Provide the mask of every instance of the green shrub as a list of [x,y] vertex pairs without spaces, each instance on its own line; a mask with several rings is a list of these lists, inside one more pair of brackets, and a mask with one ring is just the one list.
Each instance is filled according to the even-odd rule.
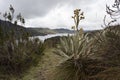
[[10,80],[12,76],[13,77],[22,77],[24,73],[26,73],[32,66],[36,66],[40,60],[41,55],[43,55],[44,47],[43,43],[38,39],[37,38],[35,39],[29,39],[27,35],[26,37],[27,34],[23,34],[19,39],[14,37],[15,36],[10,33],[8,33],[9,35],[6,34],[2,32],[2,29],[0,32],[1,32],[0,35],[2,35],[0,39],[0,75],[5,75],[5,78],[7,75]]
[[120,30],[119,25],[115,26],[111,26],[103,30],[96,34],[95,33],[94,39],[95,37],[94,41],[95,43],[93,44],[94,48],[92,51],[93,53],[94,51],[94,55],[96,58],[97,59],[105,63],[106,64],[101,66],[107,66],[107,68],[99,73],[93,76],[92,75],[92,80],[119,80],[120,78],[120,64],[119,66],[120,60]]
[[119,65],[120,61],[120,33],[119,26],[115,26],[119,28],[118,29],[112,28],[111,30],[111,27],[107,28],[98,34],[95,35],[98,37],[95,37],[95,42],[96,42],[94,46],[95,46],[93,51],[95,52],[98,57],[101,57],[101,59],[108,62],[109,60],[110,64],[114,64]]

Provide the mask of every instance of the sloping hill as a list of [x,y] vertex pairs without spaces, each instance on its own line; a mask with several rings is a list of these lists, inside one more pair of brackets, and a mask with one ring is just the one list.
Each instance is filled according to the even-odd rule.
[[51,34],[62,33],[72,33],[75,31],[71,30],[62,28],[58,29],[54,29],[44,28],[29,28],[31,27],[27,28],[23,27],[23,26],[12,24],[11,22],[7,21],[0,20],[0,28],[1,26],[5,33],[6,33],[12,30],[13,31],[15,32],[16,36],[21,35],[21,33],[26,32],[27,32],[31,35],[29,36],[41,36],[42,34],[42,36],[47,34]]
[[59,29],[52,29],[56,32],[61,33],[74,33],[74,31],[72,30],[61,28]]
[[33,30],[40,33],[47,34],[53,34],[57,33],[53,30],[48,28],[26,28],[29,30]]
[[42,33],[49,34],[62,33],[73,33],[75,31],[71,30],[62,28],[58,29],[54,29],[44,28],[27,28],[28,30],[32,30]]
[[16,35],[19,35],[23,32],[27,32],[31,35],[29,36],[32,36],[45,35],[46,35],[46,34],[35,31],[37,30],[28,29],[22,26],[13,24],[11,22],[0,20],[0,27],[2,27],[3,31],[6,33],[12,30],[13,31],[14,31]]

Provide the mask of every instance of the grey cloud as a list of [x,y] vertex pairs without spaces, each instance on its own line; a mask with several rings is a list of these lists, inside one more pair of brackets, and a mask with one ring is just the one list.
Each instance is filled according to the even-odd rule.
[[[96,25],[101,24],[101,22],[104,16],[105,11],[105,7],[106,1],[110,2],[114,0],[1,0],[0,1],[0,6],[1,4],[0,11],[8,8],[10,3],[11,4],[15,7],[13,8],[15,8],[16,12],[21,12],[24,17],[25,15],[25,19],[28,20],[33,20],[28,24],[31,24],[35,26],[37,25],[38,26],[43,26],[47,23],[51,23],[51,25],[55,25],[59,27],[63,26],[67,26],[68,24],[72,26],[71,21],[69,23],[69,20],[67,24],[67,22],[64,22],[68,20],[66,19],[63,23],[62,18],[64,17],[60,17],[60,16],[56,14],[51,17],[48,16],[51,16],[50,13],[52,10],[54,13],[54,9],[57,10],[54,8],[58,8],[56,9],[60,10],[60,8],[65,6],[65,8],[67,9],[63,9],[63,13],[64,12],[62,15],[66,14],[66,12],[68,16],[72,16],[73,10],[77,8],[83,9],[82,10],[84,13],[85,11],[85,18],[86,24],[85,22],[81,25],[86,26],[98,26]],[[48,18],[53,18],[53,16],[57,16],[54,20],[52,19],[48,19]],[[36,20],[35,18],[40,18]],[[66,8],[65,4],[66,5],[68,6]],[[67,13],[67,12],[68,12],[70,13]],[[47,18],[45,17],[49,17]],[[67,18],[69,18],[67,17],[65,17]],[[94,23],[95,22],[97,23]]]
[[66,0],[9,0],[11,1],[7,0],[2,0],[3,7],[2,5],[3,8],[0,10],[3,10],[7,8],[8,6],[9,8],[8,4],[12,4],[14,7],[17,13],[19,11],[20,12],[27,18],[41,17],[46,15],[49,11],[59,4],[63,2],[66,2],[68,0],[64,1]]
[[[66,4],[64,5],[69,4],[71,4],[68,6],[72,6],[77,7],[81,5],[82,7],[87,6],[84,4],[88,4],[86,5],[91,4],[92,4],[92,2],[96,1],[94,0],[79,0],[81,1],[77,0],[2,0],[2,1],[5,5],[7,3],[8,4],[12,4],[16,10],[16,12],[21,12],[25,17],[29,19],[29,18],[42,17],[49,13],[50,9],[51,10],[59,4]],[[9,7],[7,6],[9,5],[5,6],[3,7]]]

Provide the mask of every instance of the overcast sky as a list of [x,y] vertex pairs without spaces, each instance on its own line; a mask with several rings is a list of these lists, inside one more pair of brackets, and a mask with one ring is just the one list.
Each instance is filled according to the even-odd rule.
[[37,27],[60,28],[66,28],[71,29],[71,25],[72,27],[74,24],[74,22],[71,17],[73,15],[73,11],[74,9],[79,8],[84,12],[85,18],[86,19],[82,20],[79,26],[82,27],[86,30],[96,29],[100,29],[102,24],[103,24],[103,19],[105,14],[106,14],[105,10],[106,6],[106,4],[110,5],[111,4],[115,1],[113,0],[0,0],[0,12],[4,12],[8,10],[9,5],[12,4],[16,11],[16,14],[20,12],[22,13],[22,14],[25,18],[26,22],[25,26],[28,27]]

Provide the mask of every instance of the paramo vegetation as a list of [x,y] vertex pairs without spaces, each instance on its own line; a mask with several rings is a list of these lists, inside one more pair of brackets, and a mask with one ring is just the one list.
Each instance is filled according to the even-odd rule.
[[[3,26],[2,28],[2,24],[0,24],[0,79],[6,80],[21,79],[28,70],[33,66],[37,66],[37,65],[39,62],[41,58],[40,58],[43,54],[44,49],[45,49],[44,45],[40,40],[36,38],[31,40],[30,38],[29,40],[29,36],[28,33],[24,32],[21,29],[21,35],[16,37],[16,35],[13,30],[7,32],[6,33],[4,29],[7,29]],[[4,19],[7,20],[12,23],[14,19],[14,24],[17,25],[17,21],[20,21],[22,25],[23,24],[25,23],[25,22],[22,16],[21,15],[21,14],[18,15],[16,20],[15,20],[13,16],[14,16],[14,12],[15,12],[14,8],[10,5],[10,6],[9,10],[11,11],[4,13],[6,14],[3,14]],[[10,27],[12,26],[7,25]],[[8,22],[4,23],[7,24],[7,23]]]
[[[120,80],[120,25],[111,25],[115,22],[116,22],[119,17],[117,18],[113,16],[120,16],[120,15],[117,14],[120,13],[120,7],[119,9],[120,4],[120,0],[115,0],[115,2],[111,9],[107,4],[106,6],[106,10],[107,14],[111,16],[111,21],[107,23],[106,22],[106,15],[104,18],[104,24],[105,28],[102,30],[95,31],[85,33],[83,29],[81,27],[79,30],[79,24],[81,20],[85,19],[84,14],[81,10],[82,9],[78,9],[74,10],[74,14],[71,19],[73,19],[75,24],[72,28],[76,32],[71,36],[63,37],[59,38],[60,43],[57,44],[57,46],[53,47],[51,51],[55,55],[62,57],[63,60],[52,68],[48,76],[43,80]],[[2,78],[6,80],[13,80],[13,78],[17,80],[17,79],[24,80],[24,76],[31,68],[32,67],[38,65],[42,58],[43,54],[45,51],[45,49],[50,50],[49,48],[44,45],[48,45],[50,44],[45,44],[38,39],[29,39],[29,34],[24,32],[23,32],[21,36],[17,37],[14,36],[14,31],[10,31],[6,33],[5,32],[4,33],[2,28],[0,28],[0,76],[1,80]],[[15,11],[13,7],[11,5],[10,8],[10,12],[4,14],[4,18],[12,23],[15,20],[15,24],[16,26],[18,21],[19,21],[24,24],[25,22],[24,18],[23,18],[20,13],[17,17],[17,20],[16,20],[12,17]],[[49,55],[51,55],[49,50],[48,50]],[[35,79],[30,79],[33,80],[37,80]],[[48,63],[50,62],[45,62]]]
[[[114,2],[113,8],[117,8],[115,10],[110,8],[109,6],[106,6],[106,11],[110,16],[112,20],[107,24],[105,24],[106,28],[102,30],[95,32],[90,36],[88,36],[92,34],[90,32],[86,33],[84,33],[82,29],[78,30],[78,25],[80,21],[80,20],[84,19],[84,17],[83,12],[79,12],[82,10],[78,9],[74,10],[74,15],[72,18],[74,19],[75,25],[75,26],[71,27],[77,32],[73,35],[75,36],[69,36],[66,38],[61,38],[61,44],[59,44],[57,48],[54,52],[55,53],[61,56],[67,58],[56,67],[55,72],[53,72],[54,76],[52,80],[119,80],[120,78],[120,64],[119,66],[120,60],[120,25],[110,26],[113,22],[117,21],[117,18],[112,18],[117,15],[116,14],[120,13],[119,9],[120,1],[120,0],[115,0],[115,4]],[[117,16],[119,16],[118,14]]]

